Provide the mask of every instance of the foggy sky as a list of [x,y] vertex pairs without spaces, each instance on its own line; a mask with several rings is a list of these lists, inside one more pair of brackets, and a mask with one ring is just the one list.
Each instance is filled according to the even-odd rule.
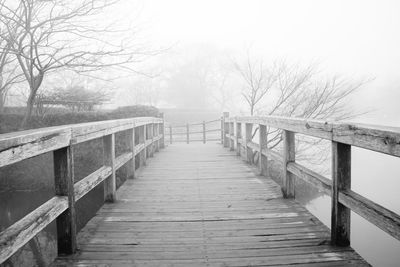
[[176,45],[183,47],[189,44],[204,43],[214,45],[220,49],[239,51],[249,45],[267,58],[283,58],[304,63],[317,62],[323,71],[334,74],[338,73],[354,79],[365,78],[374,78],[374,81],[370,83],[353,98],[352,103],[356,107],[375,111],[362,119],[367,122],[381,122],[383,117],[387,124],[395,124],[400,122],[396,115],[400,110],[397,102],[400,97],[400,77],[398,73],[400,66],[400,15],[400,1],[325,1],[317,0],[297,1],[293,0],[265,1],[248,0],[242,1],[215,0],[195,1],[173,0],[168,1],[151,0],[132,2],[127,0],[116,10],[122,14],[132,14],[124,18],[134,24],[138,24],[147,40],[158,45]]

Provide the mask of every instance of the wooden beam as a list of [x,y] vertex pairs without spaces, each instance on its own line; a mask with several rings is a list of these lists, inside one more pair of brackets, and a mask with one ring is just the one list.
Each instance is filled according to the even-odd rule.
[[264,176],[267,176],[268,174],[268,158],[264,155],[262,153],[263,149],[267,149],[267,129],[265,125],[260,124],[259,127],[259,166],[260,174]]
[[294,162],[295,160],[295,137],[294,132],[284,130],[282,133],[283,137],[283,189],[283,193],[285,198],[294,198],[295,196],[295,183],[293,174],[289,171],[288,172],[287,166],[289,162]]
[[132,129],[128,130],[127,135],[127,143],[130,149],[131,154],[132,152],[132,157],[129,162],[127,166],[127,178],[129,179],[133,179],[135,176],[135,170],[136,168],[135,163],[136,165],[135,156],[135,131],[133,127]]
[[248,143],[252,142],[252,130],[253,124],[251,123],[246,123],[245,126],[246,130],[245,135],[245,142],[246,158],[248,163],[252,164],[253,162],[253,151],[251,147],[247,146],[247,142]]
[[332,199],[331,222],[331,241],[333,245],[340,246],[350,246],[350,209],[341,203],[339,201],[339,193],[342,191],[350,190],[351,186],[351,146],[346,144],[336,142],[332,142]]
[[223,143],[224,147],[228,147],[229,145],[229,139],[225,135],[229,133],[229,129],[227,120],[229,116],[229,112],[224,112],[223,115],[223,124],[222,122],[223,130]]
[[56,220],[57,230],[58,255],[69,255],[75,253],[77,248],[76,233],[76,219],[75,204],[74,181],[74,167],[73,150],[71,146],[63,148],[53,151],[54,168],[55,192],[57,196],[67,196],[68,200],[68,208],[58,216]]
[[235,139],[236,143],[237,155],[240,156],[241,154],[241,143],[239,141],[242,137],[242,128],[241,123],[235,121],[236,129],[236,137]]
[[110,134],[112,135],[104,136],[103,139],[103,155],[104,165],[107,166],[111,167],[112,171],[111,175],[105,180],[104,187],[104,197],[106,202],[114,202],[116,199],[116,178],[115,171],[116,173],[115,164],[115,134]]

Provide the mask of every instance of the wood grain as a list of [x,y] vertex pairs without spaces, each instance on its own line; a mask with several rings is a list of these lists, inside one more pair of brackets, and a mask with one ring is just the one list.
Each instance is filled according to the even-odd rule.
[[264,266],[301,264],[305,266],[344,266],[352,264],[359,266],[369,266],[366,262],[349,247],[345,248],[331,246],[329,229],[293,199],[284,199],[279,186],[269,178],[257,175],[252,167],[227,149],[218,144],[172,144],[149,160],[146,167],[137,172],[136,179],[128,180],[117,191],[118,201],[114,203],[106,203],[97,214],[78,235],[80,251],[76,255],[58,258],[54,266],[247,266],[260,265]]

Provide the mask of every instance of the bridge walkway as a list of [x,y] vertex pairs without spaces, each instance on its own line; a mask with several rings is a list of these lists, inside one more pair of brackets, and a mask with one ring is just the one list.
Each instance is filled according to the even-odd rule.
[[54,266],[246,266],[369,266],[352,248],[345,248],[330,246],[330,230],[295,200],[282,198],[280,187],[271,179],[257,175],[254,169],[234,153],[216,143],[207,144],[172,144],[150,158],[135,179],[126,181],[117,192],[117,201],[113,203],[106,203],[78,235],[79,250],[77,254],[56,260]]

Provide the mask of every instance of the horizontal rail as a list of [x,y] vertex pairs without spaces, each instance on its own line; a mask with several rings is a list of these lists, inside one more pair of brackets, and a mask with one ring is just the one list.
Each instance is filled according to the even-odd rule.
[[[400,153],[400,128],[351,123],[332,122],[304,119],[271,116],[265,117],[230,117],[224,113],[221,139],[225,146],[235,149],[235,141],[239,156],[243,146],[245,154],[257,152],[266,157],[282,163],[284,168],[284,181],[283,190],[290,190],[290,174],[310,184],[322,192],[332,197],[333,208],[338,203],[342,204],[345,208],[339,206],[336,210],[332,210],[332,242],[338,245],[349,245],[349,240],[350,214],[348,210],[352,210],[398,240],[400,240],[400,216],[393,212],[358,194],[350,189],[350,156],[350,146],[354,146],[399,157]],[[265,143],[260,151],[260,144],[252,141],[253,136],[241,137],[241,125],[246,125],[246,129],[251,129],[252,124],[267,126],[280,129],[285,133],[298,133],[324,139],[331,140],[334,147],[333,154],[333,181],[317,173],[298,163],[294,159],[294,155],[282,155],[277,152],[267,148]],[[286,142],[284,137],[284,152],[288,149],[295,144]],[[339,226],[342,232],[337,233]],[[252,134],[251,131],[245,134]],[[259,161],[263,160],[259,156]]]
[[[169,131],[169,135],[170,143],[177,142],[181,142],[185,141],[189,144],[192,141],[203,141],[204,144],[208,141],[217,141],[221,139],[217,138],[219,139],[211,138],[207,137],[207,133],[215,132],[219,132],[223,128],[206,129],[207,125],[208,124],[218,122],[222,122],[222,120],[220,119],[217,119],[209,121],[204,121],[201,123],[188,123],[184,125],[168,125],[168,126],[165,130]],[[190,135],[195,135],[197,138],[199,134],[203,134],[203,138],[201,140],[197,139],[193,140]],[[182,140],[174,138],[174,136],[186,136],[186,140]],[[181,128],[183,130],[178,131],[174,131],[172,130],[177,128]],[[197,129],[201,127],[196,127],[196,126],[201,126],[203,130]],[[194,131],[193,132],[193,127],[194,125],[196,130]],[[191,128],[192,126],[192,130],[190,130]]]
[[400,127],[392,127],[372,125],[347,122],[333,122],[318,120],[305,119],[271,116],[266,117],[234,117],[225,119],[228,122],[232,122],[258,124],[264,125],[306,135],[351,145],[374,151],[383,153],[398,157],[400,157]]
[[[134,177],[135,169],[135,156],[140,156],[140,164],[144,164],[145,158],[164,146],[164,119],[143,117],[138,118],[80,124],[38,129],[0,135],[0,167],[8,165],[51,151],[59,151],[54,157],[56,188],[62,195],[55,196],[0,233],[0,263],[2,263],[53,221],[57,219],[57,232],[61,234],[64,230],[68,234],[57,239],[63,244],[59,247],[59,254],[62,245],[69,244],[68,253],[74,253],[75,243],[74,233],[76,225],[74,213],[75,202],[80,199],[101,183],[105,181],[105,190],[112,196],[111,200],[115,200],[115,171],[126,165]],[[74,184],[72,162],[73,158],[72,145],[94,139],[103,137],[107,160],[103,166]],[[128,140],[130,144],[130,151],[115,157],[115,133],[129,130]],[[66,185],[70,180],[73,184],[70,191],[65,191],[62,186]],[[139,134],[139,144],[134,144],[135,140],[134,135],[137,127]]]
[[95,122],[71,125],[36,129],[32,130],[16,132],[4,134],[0,134],[0,167],[12,164],[29,158],[65,147],[71,144],[76,144],[91,140],[122,131],[138,127],[145,125],[157,123],[161,124],[164,120],[157,118],[138,118]]

